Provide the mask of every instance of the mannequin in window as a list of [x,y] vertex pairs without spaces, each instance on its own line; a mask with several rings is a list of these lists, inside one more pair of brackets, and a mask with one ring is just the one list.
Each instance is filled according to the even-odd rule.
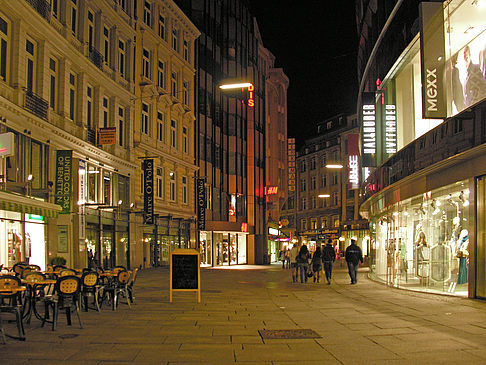
[[423,231],[419,231],[417,238],[414,244],[416,248],[416,257],[417,261],[416,272],[417,275],[420,279],[420,284],[423,286],[427,285],[429,273],[430,249],[427,244],[425,233]]
[[453,218],[453,226],[450,243],[451,249],[454,254],[456,251],[458,241],[460,234],[462,230],[462,227],[460,223],[460,218],[457,216]]
[[459,270],[458,275],[457,284],[464,284],[468,282],[468,272],[469,260],[468,243],[469,245],[468,231],[465,229],[463,229],[460,234],[458,241],[457,239],[457,244],[456,255],[459,259]]

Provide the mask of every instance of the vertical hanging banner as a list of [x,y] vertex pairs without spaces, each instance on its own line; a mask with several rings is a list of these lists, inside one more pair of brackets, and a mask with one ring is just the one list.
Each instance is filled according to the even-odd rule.
[[144,224],[154,224],[154,166],[153,159],[144,159],[142,168],[144,172],[144,185],[143,189],[144,195]]
[[197,206],[197,224],[198,230],[205,230],[205,215],[206,203],[206,199],[205,178],[197,178],[196,181]]
[[[82,160],[79,160],[79,174],[78,197],[78,201],[83,202],[85,201],[86,193],[86,162]],[[86,236],[86,227],[85,204],[79,204],[79,240],[85,240]]]
[[288,191],[291,192],[295,191],[296,177],[296,172],[295,151],[295,138],[288,138]]
[[362,163],[363,167],[376,167],[377,136],[376,121],[376,115],[375,92],[364,92],[362,95],[362,104],[360,112],[361,130],[362,141],[361,146]]
[[446,118],[447,114],[446,99],[446,89],[444,84],[445,54],[444,10],[442,2],[422,2],[420,5],[420,36],[421,58],[422,90],[422,113],[424,118]]
[[348,137],[348,189],[351,190],[359,189],[360,185],[359,184],[359,134],[349,134]]
[[384,145],[384,150],[387,157],[389,157],[397,152],[397,123],[396,106],[393,104],[386,104],[384,112],[384,134],[385,138]]
[[55,204],[59,205],[63,208],[60,214],[69,214],[71,209],[72,181],[72,150],[58,150],[56,153],[56,163],[55,198]]

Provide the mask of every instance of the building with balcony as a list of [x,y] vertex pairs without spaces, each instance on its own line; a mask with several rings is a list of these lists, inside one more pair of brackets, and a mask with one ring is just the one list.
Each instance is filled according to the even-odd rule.
[[137,166],[134,162],[132,131],[134,88],[133,84],[134,24],[133,1],[129,0],[123,2],[82,0],[56,1],[29,0],[25,1],[1,1],[0,6],[0,136],[3,147],[1,152],[0,231],[0,264],[10,266],[22,260],[45,267],[52,257],[63,256],[71,267],[84,267],[88,265],[88,251],[92,252],[96,264],[105,266],[139,264],[137,253],[129,248],[129,216],[126,211],[133,192],[133,180]]
[[392,286],[413,290],[476,298],[486,298],[486,242],[484,233],[485,199],[485,178],[484,149],[486,145],[484,118],[486,93],[485,64],[486,24],[484,20],[486,9],[483,1],[395,1],[356,1],[357,23],[359,36],[358,67],[360,86],[357,106],[362,134],[361,165],[364,179],[360,212],[370,220],[371,246],[370,277]]
[[138,1],[135,52],[135,91],[134,108],[135,112],[133,138],[135,150],[135,158],[138,168],[135,177],[135,204],[131,207],[132,217],[135,223],[137,245],[143,245],[143,259],[144,265],[158,266],[169,262],[169,254],[173,249],[195,247],[195,178],[198,167],[195,163],[195,112],[194,105],[195,83],[195,41],[200,32],[172,0]]

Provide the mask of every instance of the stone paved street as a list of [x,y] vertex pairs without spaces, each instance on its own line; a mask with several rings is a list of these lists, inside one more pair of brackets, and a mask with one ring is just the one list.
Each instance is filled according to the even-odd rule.
[[[168,268],[148,269],[140,272],[136,285],[136,304],[130,309],[123,303],[116,312],[105,307],[100,313],[93,311],[81,313],[84,329],[79,329],[75,320],[72,327],[66,326],[65,315],[60,315],[58,329],[53,332],[49,327],[41,328],[39,320],[33,319],[31,325],[26,325],[27,342],[20,342],[7,338],[7,345],[0,345],[0,364],[269,364],[481,364],[486,362],[486,303],[481,301],[401,291],[369,281],[361,271],[358,285],[350,285],[348,275],[343,269],[336,272],[332,285],[291,283],[290,271],[281,269],[280,265],[266,266],[243,266],[220,269],[202,269],[202,302],[197,305],[195,293],[174,293],[174,303],[169,303]],[[310,329],[316,332],[321,338],[305,339],[263,339],[258,331],[265,329],[279,330]],[[7,331],[13,332],[13,324],[6,324]]]

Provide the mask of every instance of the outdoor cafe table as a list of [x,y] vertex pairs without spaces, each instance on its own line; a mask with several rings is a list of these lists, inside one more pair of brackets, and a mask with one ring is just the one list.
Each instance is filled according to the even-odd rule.
[[51,286],[56,283],[56,280],[51,279],[39,280],[28,280],[22,279],[22,283],[29,285],[29,295],[26,299],[25,305],[29,304],[26,311],[24,305],[24,309],[23,318],[26,319],[26,322],[29,323],[33,312],[35,316],[38,320],[43,320],[43,318],[37,311],[36,307],[36,303],[37,295],[36,286],[47,286],[47,285]]
[[[9,296],[16,293],[26,291],[26,287],[24,286],[16,287],[18,286],[11,287],[7,287],[4,286],[0,287],[0,298],[2,298],[2,296]],[[23,341],[25,340],[25,336],[23,336],[19,327],[19,335],[18,337],[10,335],[5,333],[5,335],[11,338],[16,339]],[[1,322],[0,324],[0,328],[4,328],[2,327],[1,326]]]

